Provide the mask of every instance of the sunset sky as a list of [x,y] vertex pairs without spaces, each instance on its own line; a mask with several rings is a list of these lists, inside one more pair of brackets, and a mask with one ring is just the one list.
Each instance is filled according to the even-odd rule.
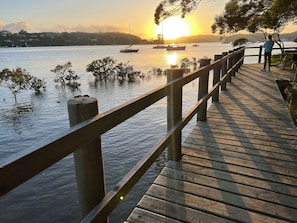
[[31,32],[43,32],[47,31],[60,32],[72,32],[76,31],[89,32],[105,32],[109,31],[124,32],[129,32],[130,25],[130,33],[147,39],[156,38],[157,34],[163,30],[163,34],[169,38],[175,35],[188,35],[211,34],[211,25],[213,24],[215,15],[219,15],[223,12],[225,3],[230,0],[206,0],[201,3],[196,10],[182,21],[175,20],[172,22],[164,23],[161,30],[161,26],[157,27],[154,23],[154,13],[155,9],[161,0],[149,0],[147,1],[139,0],[47,0],[0,0],[0,30],[8,30],[13,32],[17,32],[21,29]]

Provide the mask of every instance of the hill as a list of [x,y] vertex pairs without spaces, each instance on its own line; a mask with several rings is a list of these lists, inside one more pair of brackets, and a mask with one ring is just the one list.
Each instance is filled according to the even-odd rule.
[[86,45],[120,45],[139,44],[147,42],[137,36],[124,33],[107,32],[103,33],[91,33],[77,32],[69,33],[65,32],[61,33],[48,32],[36,33],[29,33],[25,31],[21,31],[17,33],[13,33],[6,31],[0,31],[0,47],[14,47],[37,46],[63,46]]
[[[13,33],[6,31],[0,31],[0,47],[14,47],[37,46],[64,46],[87,45],[118,45],[141,44],[160,44],[164,43],[160,40],[154,40],[150,41],[142,39],[138,36],[132,35],[125,33],[107,32],[101,33],[94,33],[76,32],[70,33],[66,32],[58,33],[51,32],[33,33],[29,33],[23,30],[17,33]],[[207,35],[203,35],[184,37],[179,38],[171,40],[165,41],[165,44],[173,43],[188,43],[211,42],[216,42],[225,41],[232,42],[240,38],[245,38],[251,42],[264,41],[264,37],[263,34],[236,34],[231,36]],[[281,34],[281,39],[290,41],[294,41],[297,37],[297,32],[292,33]]]
[[[256,42],[258,41],[263,42],[264,40],[264,35],[260,33],[255,33],[257,34],[236,34],[229,36],[224,36],[224,37],[216,35],[200,35],[196,36],[182,37],[174,40],[168,41],[167,42],[186,43],[205,42],[217,42],[224,41],[233,42],[238,39],[241,38],[246,38],[248,41],[252,42]],[[297,30],[296,32],[290,33],[280,34],[280,36],[281,40],[292,41],[294,41],[297,37]]]

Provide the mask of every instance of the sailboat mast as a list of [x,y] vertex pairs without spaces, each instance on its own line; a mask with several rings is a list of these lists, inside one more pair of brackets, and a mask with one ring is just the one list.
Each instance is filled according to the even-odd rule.
[[129,42],[131,48],[131,42],[130,29],[130,23],[129,26]]

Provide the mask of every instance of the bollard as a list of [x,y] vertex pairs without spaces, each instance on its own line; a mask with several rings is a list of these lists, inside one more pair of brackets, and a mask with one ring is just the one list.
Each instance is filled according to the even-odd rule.
[[[92,142],[78,149],[74,153],[74,158],[77,184],[81,214],[82,218],[86,216],[105,196],[105,183],[104,176],[102,155],[101,146],[101,139],[99,135],[98,138]],[[98,104],[96,98],[88,97],[80,97],[80,96],[67,101],[70,126],[73,126],[81,122],[93,117],[98,114]]]
[[[209,75],[209,71],[205,71],[207,72],[202,72],[200,77],[199,78],[199,82],[198,97],[198,101],[206,95],[208,94],[208,89]],[[203,103],[198,111],[197,116],[197,122],[200,121],[206,121],[207,105],[207,101],[204,103]],[[200,67],[203,67],[209,65],[211,59],[201,59],[200,62]]]
[[[182,119],[182,86],[178,85],[171,85],[167,98],[167,130],[169,130],[178,122]],[[168,159],[170,160],[177,161],[181,159],[181,131],[179,131],[179,132],[173,135],[173,139],[171,143],[168,147]],[[182,69],[170,69],[166,71],[167,73],[167,83],[169,83],[175,80],[176,79],[183,77],[183,74],[184,70]]]

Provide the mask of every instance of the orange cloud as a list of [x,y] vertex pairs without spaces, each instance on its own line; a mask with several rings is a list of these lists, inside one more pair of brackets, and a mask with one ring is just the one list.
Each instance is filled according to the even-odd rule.
[[0,30],[11,31],[9,32],[15,33],[21,31],[19,30],[24,30],[28,31],[30,28],[29,22],[25,21],[17,22],[18,23],[5,24],[4,22],[0,21]]
[[87,32],[91,33],[106,32],[128,32],[128,31],[127,27],[116,26],[110,25],[86,25],[68,26],[62,26],[62,25],[60,26],[50,27],[39,29],[40,32],[45,32],[49,31],[58,32]]

